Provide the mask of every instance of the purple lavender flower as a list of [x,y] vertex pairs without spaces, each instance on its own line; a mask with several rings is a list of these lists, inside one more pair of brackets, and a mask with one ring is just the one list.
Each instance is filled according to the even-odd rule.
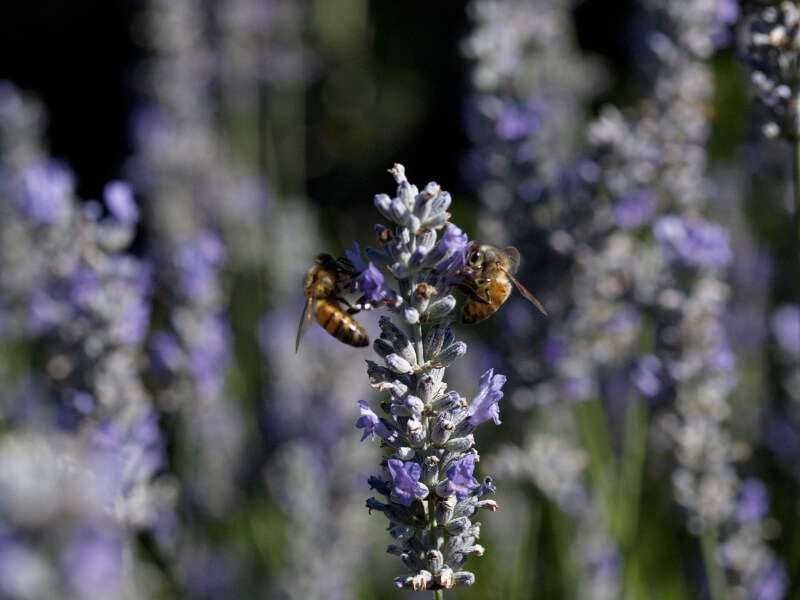
[[210,233],[205,233],[200,237],[189,242],[178,248],[175,255],[175,261],[178,268],[182,291],[188,298],[208,298],[218,293],[217,284],[217,273],[220,266],[226,261],[226,250],[224,245],[217,235]]
[[355,272],[361,272],[368,267],[361,257],[361,251],[360,246],[357,241],[354,241],[352,249],[346,249],[345,252],[346,257],[350,262]]
[[393,499],[397,500],[405,506],[410,506],[412,502],[415,498],[424,498],[428,493],[427,487],[419,481],[421,473],[421,468],[419,464],[409,461],[405,462],[397,459],[389,459],[387,462],[387,467],[392,477],[393,482],[392,495]]
[[139,210],[134,199],[132,187],[126,182],[117,181],[108,183],[105,187],[103,194],[105,203],[110,213],[121,223],[127,225],[133,225],[137,223],[139,219]]
[[[381,435],[383,444],[394,452],[386,461],[391,481],[372,476],[370,486],[387,500],[367,499],[367,508],[384,513],[391,523],[390,534],[404,546],[390,546],[390,552],[400,555],[412,574],[397,577],[393,582],[398,589],[439,590],[474,583],[474,574],[460,570],[469,555],[483,552],[474,544],[480,525],[474,521],[479,509],[495,511],[498,503],[480,497],[496,491],[489,477],[481,487],[473,476],[475,461],[473,431],[478,424],[493,417],[499,423],[498,403],[505,377],[489,371],[481,378],[481,390],[470,408],[458,393],[446,391],[442,379],[446,368],[466,353],[466,344],[455,340],[455,331],[446,324],[452,321],[455,304],[451,283],[459,278],[469,238],[458,227],[449,224],[437,243],[437,231],[445,228],[451,196],[432,181],[420,191],[407,180],[401,164],[391,170],[398,185],[396,198],[378,194],[374,202],[380,213],[398,226],[393,230],[381,225],[375,228],[386,257],[391,257],[390,272],[397,281],[397,301],[386,307],[400,316],[399,325],[384,315],[379,321],[382,334],[373,345],[383,364],[367,361],[370,384],[391,397],[380,405],[392,421],[390,425],[380,421],[364,400],[358,402],[362,414],[355,426],[364,430],[362,441],[369,435]],[[388,285],[383,279],[369,273],[366,278],[372,288]]]
[[536,111],[529,107],[515,103],[505,106],[496,124],[496,132],[499,139],[510,141],[514,141],[526,138],[536,131],[540,123],[541,117]]
[[110,536],[108,532],[95,530],[81,531],[62,552],[60,563],[66,580],[74,592],[80,597],[113,597],[119,592],[123,582],[123,553],[122,540],[118,537]]
[[480,484],[473,476],[475,464],[475,454],[469,453],[462,459],[453,463],[447,468],[446,472],[448,480],[448,492],[455,495],[458,501],[462,501],[466,499],[472,491],[478,488]]
[[786,597],[785,595],[789,585],[789,579],[782,561],[774,560],[772,564],[764,571],[754,585],[754,600],[781,600]]
[[498,426],[501,422],[499,418],[499,407],[498,402],[503,396],[502,388],[506,381],[506,376],[499,374],[494,376],[494,369],[492,367],[481,376],[479,383],[479,393],[472,401],[467,411],[467,418],[474,427],[492,418]]
[[723,227],[699,220],[690,221],[674,215],[668,215],[660,218],[655,222],[653,229],[655,238],[669,260],[690,267],[700,268],[721,269],[725,267],[730,263],[732,256],[729,240],[729,234]]
[[365,430],[360,441],[364,441],[369,435],[374,440],[376,434],[382,438],[390,436],[389,431],[379,418],[369,407],[368,403],[363,400],[357,401],[361,411],[361,416],[357,421],[355,426]]
[[368,267],[354,277],[351,283],[351,291],[363,294],[366,300],[373,305],[379,304],[383,301],[394,296],[394,292],[386,285],[383,275],[371,261]]
[[649,190],[638,190],[630,193],[622,197],[614,204],[612,216],[617,227],[627,230],[635,228],[647,223],[655,213],[656,205],[656,198],[654,193]]
[[736,517],[740,523],[756,523],[761,521],[769,512],[769,506],[770,500],[768,491],[764,483],[757,479],[753,478],[748,478],[742,482],[739,491],[739,496],[736,506]]
[[23,214],[35,223],[46,225],[51,224],[62,218],[73,198],[74,190],[74,180],[70,171],[60,164],[54,161],[50,161],[31,166],[24,171],[22,181],[22,192],[16,199],[18,206]]
[[773,312],[770,322],[773,334],[779,348],[788,356],[796,360],[800,358],[800,306],[787,304],[779,307]]

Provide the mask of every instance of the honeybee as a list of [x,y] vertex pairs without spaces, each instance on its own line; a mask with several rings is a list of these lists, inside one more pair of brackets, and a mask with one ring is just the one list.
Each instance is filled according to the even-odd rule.
[[307,300],[301,317],[296,340],[296,352],[299,347],[300,340],[311,325],[313,317],[331,335],[342,342],[357,347],[363,347],[369,344],[367,332],[361,324],[343,308],[343,303],[355,310],[348,301],[341,297],[342,289],[350,277],[350,271],[344,264],[329,254],[321,254],[316,257],[315,264],[306,272],[303,288]]
[[515,247],[509,246],[501,248],[492,245],[475,242],[467,249],[465,273],[472,282],[458,284],[458,289],[467,295],[467,301],[462,310],[462,323],[472,324],[482,321],[495,313],[511,294],[513,284],[525,298],[537,307],[543,314],[547,314],[543,306],[513,275],[517,270],[520,263],[520,253]]

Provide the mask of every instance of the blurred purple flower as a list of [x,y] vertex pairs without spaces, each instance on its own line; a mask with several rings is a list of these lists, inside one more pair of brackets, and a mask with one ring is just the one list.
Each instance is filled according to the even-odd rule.
[[126,182],[118,181],[114,181],[107,184],[104,188],[103,194],[105,203],[110,213],[121,223],[127,225],[132,225],[138,222],[140,214],[133,195],[133,191],[131,185]]
[[178,270],[182,292],[189,298],[204,298],[217,293],[218,283],[218,270],[225,261],[226,257],[226,251],[223,243],[217,235],[210,233],[206,234],[183,245],[176,251],[175,259]]
[[754,600],[782,600],[785,596],[789,583],[785,567],[781,561],[775,560],[770,567],[762,573],[755,585],[755,591]]
[[800,359],[800,306],[791,304],[786,304],[777,308],[773,313],[770,320],[772,331],[779,348],[788,355],[795,359]]
[[495,130],[499,139],[507,141],[515,141],[526,138],[535,132],[538,128],[540,121],[540,117],[532,108],[515,103],[512,103],[507,105],[498,119],[495,126]]
[[22,181],[22,193],[15,197],[20,209],[25,216],[35,223],[46,225],[53,223],[60,218],[68,207],[74,193],[74,179],[70,171],[62,165],[54,161],[50,161],[32,166],[24,171]]
[[654,237],[669,260],[676,263],[691,267],[720,269],[725,267],[730,263],[732,256],[728,231],[724,227],[699,220],[689,220],[673,215],[667,215],[658,219],[653,226]]
[[627,230],[635,228],[649,222],[655,213],[656,205],[656,196],[654,192],[650,190],[638,190],[628,194],[617,200],[613,208],[612,215],[615,225],[622,229]]
[[116,597],[122,584],[123,566],[122,541],[119,537],[110,535],[110,532],[93,529],[81,532],[63,551],[60,558],[60,565],[66,580],[74,592],[80,597],[92,598],[103,597]]
[[769,512],[769,506],[770,500],[768,491],[763,482],[755,478],[748,478],[742,482],[739,491],[739,495],[736,505],[736,518],[741,523],[756,523],[761,521]]

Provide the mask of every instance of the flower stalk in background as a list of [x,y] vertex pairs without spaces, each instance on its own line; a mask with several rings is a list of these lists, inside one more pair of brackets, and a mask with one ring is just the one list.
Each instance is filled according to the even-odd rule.
[[[435,183],[429,183],[421,192],[407,180],[402,164],[390,169],[398,185],[396,198],[381,193],[374,198],[378,211],[396,227],[391,229],[379,224],[376,228],[382,249],[367,248],[368,266],[361,260],[357,248],[347,256],[359,273],[353,280],[353,287],[364,294],[363,301],[388,307],[395,317],[380,317],[381,336],[372,345],[385,364],[367,361],[371,386],[390,395],[380,405],[385,417],[379,417],[363,399],[359,404],[361,415],[355,426],[364,430],[362,440],[378,436],[391,453],[384,461],[385,474],[369,478],[370,485],[381,498],[369,498],[367,508],[384,513],[390,523],[389,531],[395,542],[387,551],[398,556],[412,574],[397,577],[393,582],[398,589],[433,590],[437,599],[442,597],[442,589],[474,584],[475,575],[462,569],[469,555],[481,556],[485,549],[477,543],[481,526],[475,520],[480,510],[497,511],[498,504],[485,496],[496,491],[489,476],[480,483],[474,476],[479,456],[474,446],[474,429],[490,419],[499,424],[499,403],[506,378],[490,369],[480,377],[480,392],[469,402],[443,381],[447,366],[466,353],[466,343],[456,340],[451,323],[455,304],[453,285],[463,278],[468,238],[457,226],[448,223],[451,196]],[[376,265],[384,266],[390,274],[386,279]],[[423,336],[423,325],[431,326]]]

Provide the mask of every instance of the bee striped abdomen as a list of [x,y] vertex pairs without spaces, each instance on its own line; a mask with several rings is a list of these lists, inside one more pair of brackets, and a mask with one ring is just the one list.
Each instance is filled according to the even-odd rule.
[[366,330],[352,317],[348,314],[333,300],[317,302],[316,317],[318,322],[328,333],[340,341],[352,346],[359,347],[367,346],[369,342],[368,336]]
[[476,292],[480,297],[486,300],[486,302],[482,302],[472,298],[469,299],[462,309],[462,322],[465,324],[473,324],[484,320],[496,312],[509,296],[511,292],[511,285],[506,281],[495,279],[490,282],[480,291]]

